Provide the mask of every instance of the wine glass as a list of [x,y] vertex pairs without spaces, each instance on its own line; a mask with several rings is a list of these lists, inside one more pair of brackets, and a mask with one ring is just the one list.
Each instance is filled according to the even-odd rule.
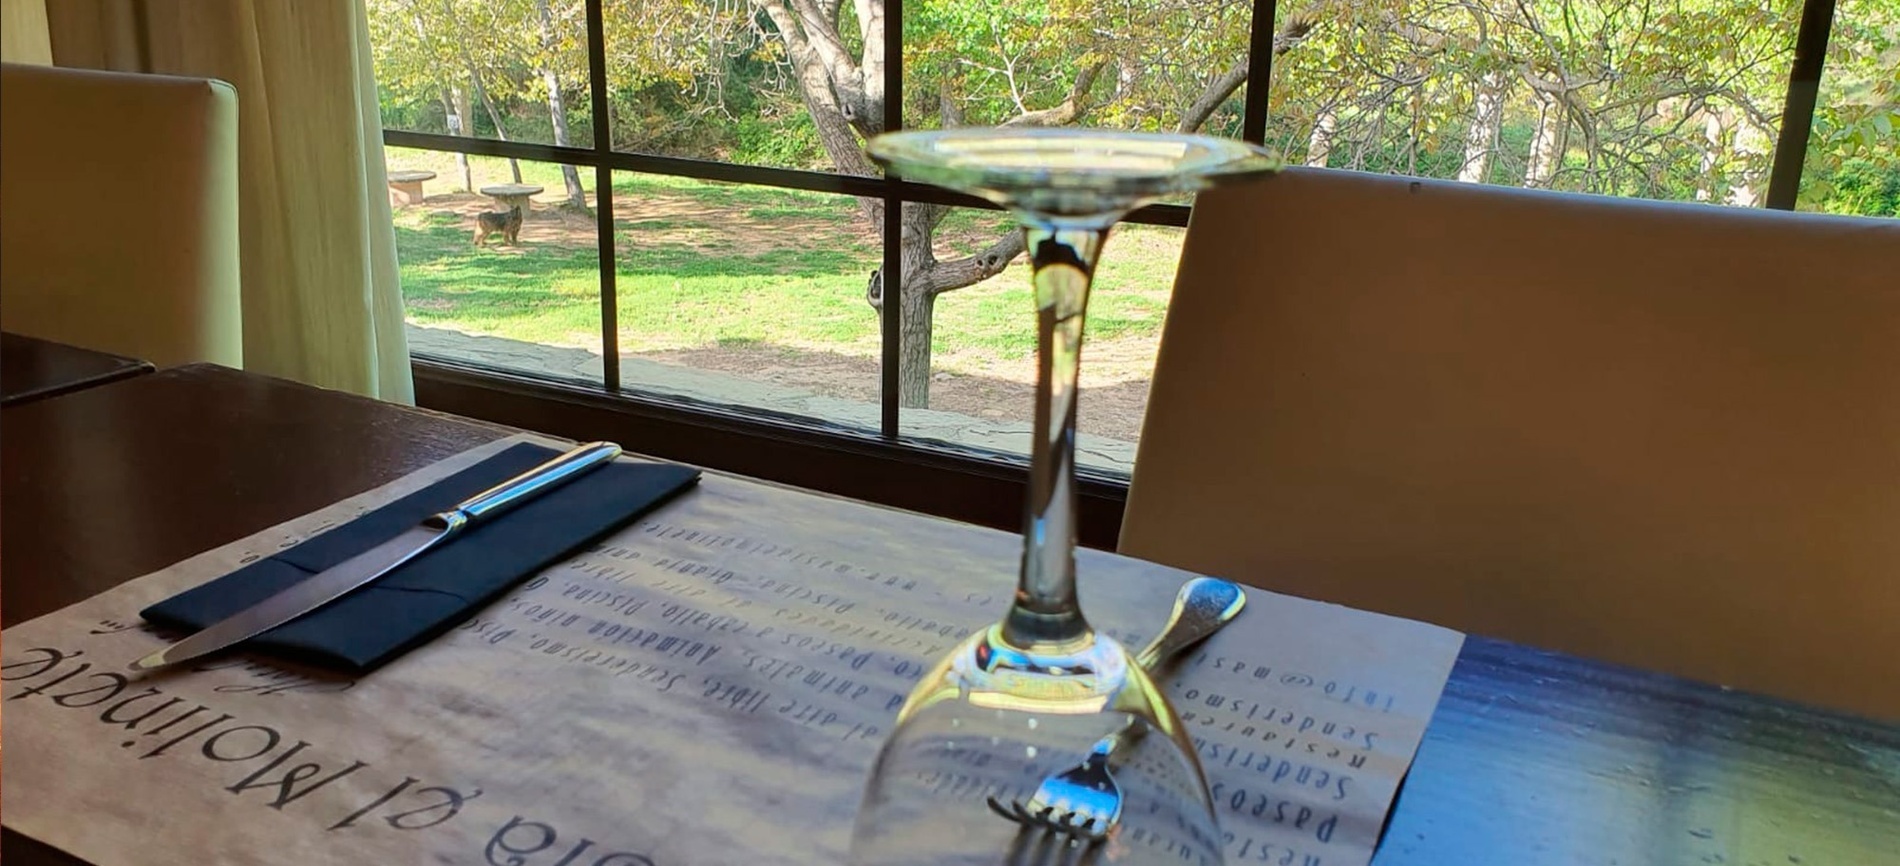
[[[1091,279],[1109,229],[1129,212],[1160,197],[1266,175],[1279,167],[1275,158],[1250,144],[1209,137],[1064,128],[958,128],[885,134],[869,142],[868,153],[897,176],[979,195],[1009,210],[1022,225],[1031,262],[1038,337],[1038,380],[1023,549],[1017,592],[1003,620],[970,636],[929,670],[911,692],[874,764],[854,827],[851,860],[860,866],[879,864],[1222,864],[1222,840],[1192,741],[1150,675],[1120,643],[1093,630],[1079,606],[1075,578],[1074,448],[1079,355]],[[1120,814],[1100,840],[1005,817],[1033,798],[1042,781],[1083,765],[1100,742],[1107,750],[1107,764],[1122,795]]]

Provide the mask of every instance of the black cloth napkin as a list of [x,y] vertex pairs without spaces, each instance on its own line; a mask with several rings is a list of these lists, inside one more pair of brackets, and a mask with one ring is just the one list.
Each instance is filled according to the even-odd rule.
[[[701,473],[691,467],[622,459],[587,473],[564,485],[466,530],[465,534],[320,609],[243,642],[240,647],[355,674],[369,671],[453,627],[530,575],[564,559],[694,483]],[[238,570],[150,606],[140,615],[158,626],[199,630],[397,535],[435,513],[558,455],[561,451],[523,442],[430,486]]]

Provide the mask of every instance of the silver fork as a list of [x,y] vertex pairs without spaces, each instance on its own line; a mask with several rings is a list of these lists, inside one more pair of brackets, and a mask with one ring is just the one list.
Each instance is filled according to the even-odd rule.
[[[1015,799],[1006,806],[993,796],[986,801],[994,813],[1030,828],[1048,830],[1088,846],[1103,840],[1120,819],[1124,796],[1110,769],[1109,760],[1117,750],[1146,734],[1146,725],[1133,721],[1127,726],[1098,740],[1080,765],[1043,779],[1027,804]],[[1236,584],[1215,578],[1201,577],[1188,581],[1179,592],[1171,616],[1160,633],[1136,655],[1136,662],[1148,671],[1219,630],[1245,606],[1246,596]]]

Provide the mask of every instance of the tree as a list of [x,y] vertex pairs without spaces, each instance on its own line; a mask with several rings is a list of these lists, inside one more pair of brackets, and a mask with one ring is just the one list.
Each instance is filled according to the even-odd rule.
[[[578,61],[585,70],[585,50],[576,48],[571,21],[557,21],[546,0],[537,0],[533,7],[520,2],[472,2],[468,0],[372,0],[370,10],[372,48],[381,88],[402,98],[439,100],[443,106],[446,131],[458,135],[475,135],[473,105],[479,101],[497,138],[509,141],[508,119],[501,106],[518,102],[533,83],[528,66],[545,90],[547,113],[555,144],[568,144],[561,76],[556,68]],[[585,207],[585,199],[574,167],[562,166],[569,202]],[[518,163],[509,159],[515,182],[522,180]],[[464,189],[469,186],[464,156]]]
[[[378,82],[384,94],[397,94],[406,102],[440,105],[443,113],[443,128],[451,135],[466,136],[473,134],[469,91],[448,72],[459,67],[458,55],[439,23],[432,27],[430,19],[436,10],[411,0],[373,0],[368,18],[373,56]],[[466,154],[456,155],[462,174],[462,187],[466,192],[472,188],[472,175]],[[386,123],[390,111],[385,108]]]
[[[566,112],[558,68],[561,43],[548,0],[535,0],[537,41],[540,51],[535,60],[545,87],[554,143],[558,146],[569,146]],[[568,205],[583,211],[586,207],[585,193],[574,165],[563,164],[562,169]]]
[[[1320,155],[1332,165],[1466,180],[1664,198],[1721,198],[1745,203],[1761,196],[1788,70],[1799,3],[1786,0],[1372,0],[1329,8],[1305,46],[1274,69],[1270,136],[1292,154]],[[1324,4],[1284,3],[1281,8],[1299,14]]]
[[[967,122],[1028,126],[1061,125],[1095,119],[1138,128],[1200,129],[1245,80],[1245,25],[1247,4],[1234,0],[1206,3],[1178,0],[1108,3],[1059,0],[1046,6],[958,0],[924,5],[915,12],[929,36],[919,47],[920,60],[907,68],[907,82],[920,94],[930,94],[936,121],[949,127]],[[877,0],[856,0],[848,9],[838,0],[752,0],[780,41],[821,144],[837,171],[870,175],[877,169],[864,154],[862,142],[884,130],[883,52],[885,39],[883,5]],[[900,405],[919,407],[928,405],[933,315],[937,297],[998,274],[1024,250],[1022,233],[1010,229],[976,253],[940,259],[934,243],[936,230],[950,210],[944,205],[913,203],[904,207],[900,248],[901,276]],[[881,268],[867,286],[867,301],[878,310],[889,301]],[[860,208],[873,225],[883,224],[883,202],[865,199]]]

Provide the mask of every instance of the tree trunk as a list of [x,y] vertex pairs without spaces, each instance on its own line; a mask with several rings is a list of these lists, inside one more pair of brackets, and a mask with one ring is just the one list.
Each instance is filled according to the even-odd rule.
[[[437,78],[439,98],[445,111],[445,122],[451,135],[466,136],[470,134],[467,123],[468,111],[463,108],[466,101],[449,87],[440,85],[441,78]],[[472,175],[467,154],[458,152],[456,156],[462,175],[462,188],[464,192],[472,192]],[[424,43],[428,41],[426,27],[419,10],[411,3],[409,9],[418,40]]]
[[934,304],[937,292],[918,287],[907,288],[903,294],[900,329],[899,368],[899,406],[906,408],[928,408],[932,370],[931,363],[934,317]]
[[[539,21],[539,32],[543,53],[540,71],[546,85],[554,142],[557,146],[569,146],[569,141],[565,116],[565,108],[558,75],[551,58],[555,48],[555,36],[548,0],[535,0]],[[562,164],[562,172],[567,194],[567,204],[578,209],[586,209],[585,192],[581,185],[577,170],[572,164]]]
[[1314,167],[1326,167],[1336,133],[1336,116],[1332,108],[1324,108],[1317,117],[1310,136],[1304,165]]
[[[1025,248],[1021,230],[1011,230],[982,252],[948,261],[938,261],[931,244],[935,229],[950,209],[942,205],[908,203],[904,205],[899,256],[903,273],[899,351],[899,404],[907,408],[927,408],[932,372],[931,365],[934,307],[937,295],[979,282],[1003,271]],[[866,294],[870,306],[882,312],[885,295],[885,282],[881,268],[872,274]]]
[[1463,159],[1457,181],[1482,184],[1488,175],[1502,123],[1502,108],[1504,100],[1504,79],[1501,73],[1493,71],[1484,75],[1478,85],[1474,101],[1471,122],[1466,132]]
[[1139,83],[1140,68],[1137,61],[1132,58],[1122,58],[1117,61],[1117,77],[1114,98],[1119,100],[1134,92]]
[[1715,171],[1719,161],[1719,152],[1722,144],[1723,126],[1720,115],[1712,109],[1705,107],[1703,111],[1704,127],[1703,131],[1704,141],[1695,197],[1697,201],[1707,202],[1712,200]]
[[1545,188],[1550,184],[1562,155],[1561,141],[1564,128],[1564,119],[1561,106],[1555,97],[1540,93],[1536,95],[1540,110],[1527,162],[1527,167],[1523,185],[1528,188]]
[[1739,207],[1755,207],[1761,204],[1765,192],[1764,181],[1765,156],[1771,152],[1773,145],[1771,136],[1751,122],[1747,116],[1740,116],[1735,124],[1732,141],[1735,169],[1729,173],[1729,188],[1725,203]]
[[[496,131],[497,138],[503,141],[507,140],[501,116],[491,97],[482,85],[480,78],[477,74],[473,79],[475,88]],[[508,160],[514,184],[521,184],[523,180],[518,161],[511,156]],[[474,76],[472,65],[469,69]]]
[[[450,87],[448,104],[450,111],[447,121],[452,135],[470,137],[473,133],[471,120],[472,108],[468,93],[462,87]],[[462,187],[465,192],[473,191],[471,168],[467,153],[457,152],[457,162],[462,174]]]

